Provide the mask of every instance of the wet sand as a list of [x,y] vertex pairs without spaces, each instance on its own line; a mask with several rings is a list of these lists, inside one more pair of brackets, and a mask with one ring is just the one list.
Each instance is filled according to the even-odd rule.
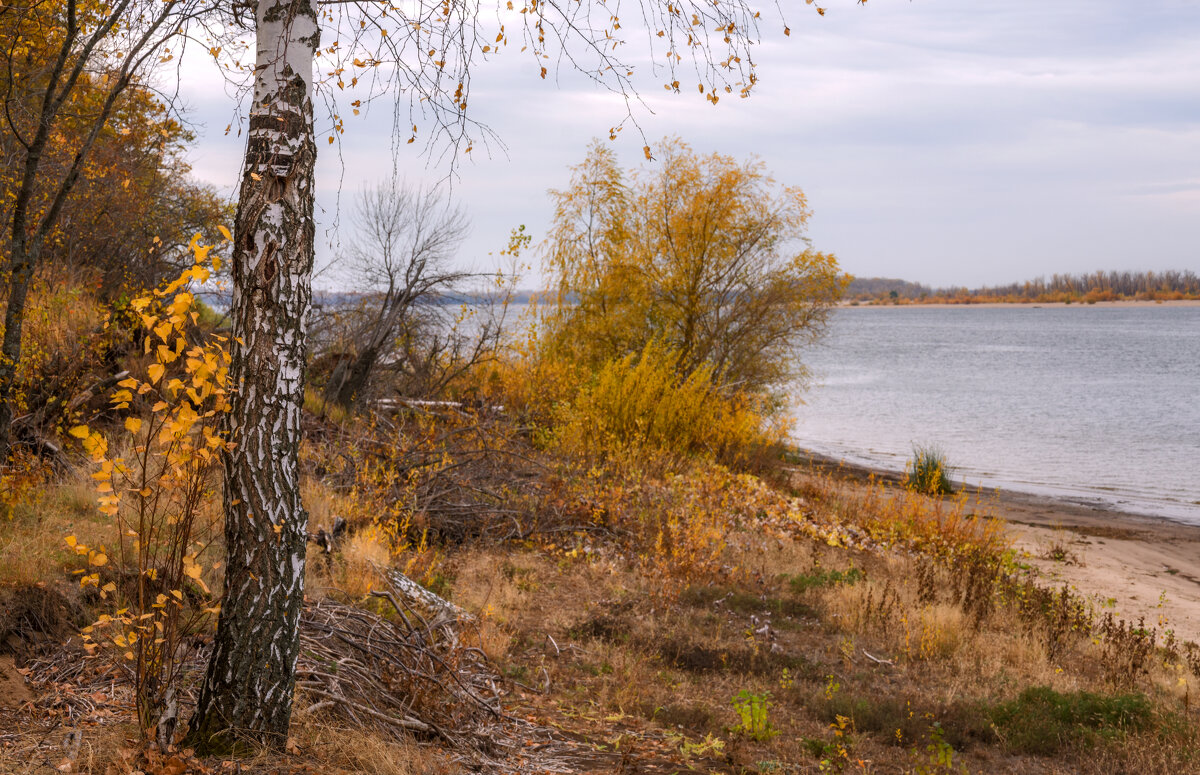
[[918,307],[945,308],[949,307],[966,308],[1027,308],[1087,307],[1110,308],[1153,307],[1193,307],[1200,306],[1200,299],[1184,299],[1182,300],[1129,300],[1107,301],[1091,303],[1083,302],[982,302],[961,303],[945,302],[904,302],[897,304],[886,302],[861,302],[854,304],[852,300],[843,300],[837,304],[840,307],[877,308]]
[[[1147,626],[1161,631],[1174,630],[1176,637],[1200,643],[1200,527],[1159,517],[1141,515],[1044,496],[991,488],[970,497],[976,511],[1006,520],[1015,547],[1028,555],[1021,560],[1034,566],[1046,584],[1066,585],[1110,608],[1120,617],[1134,621],[1144,617]],[[838,471],[850,479],[864,481],[869,477],[898,484],[902,478],[894,473],[845,463],[810,452],[800,452],[817,470]]]

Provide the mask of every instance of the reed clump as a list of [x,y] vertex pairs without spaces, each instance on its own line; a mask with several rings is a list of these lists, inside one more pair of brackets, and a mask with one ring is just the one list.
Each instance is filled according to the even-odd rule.
[[910,489],[929,495],[950,495],[955,491],[950,478],[951,469],[945,454],[940,448],[930,445],[914,445],[913,456],[908,464],[906,484]]

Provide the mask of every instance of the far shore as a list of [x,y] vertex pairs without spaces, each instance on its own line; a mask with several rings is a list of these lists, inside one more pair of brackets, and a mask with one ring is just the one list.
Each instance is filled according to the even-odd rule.
[[[1200,527],[1161,517],[1133,514],[1105,507],[1084,505],[1051,497],[998,489],[989,489],[970,496],[968,503],[977,512],[1006,521],[1014,547],[1025,555],[1021,561],[1034,567],[1045,583],[1056,586],[1067,585],[1129,622],[1144,619],[1145,626],[1163,633],[1172,629],[1178,638],[1200,643]],[[902,474],[853,464],[804,450],[797,450],[802,459],[800,466],[837,474],[852,482],[865,484],[869,478],[901,485]]]
[[1023,308],[1093,307],[1100,308],[1166,307],[1200,307],[1200,299],[1184,299],[1182,300],[1132,300],[1102,301],[1090,303],[1081,301],[1073,302],[973,302],[966,303],[901,301],[898,305],[890,302],[857,302],[842,300],[837,307],[876,308],[894,308],[898,307],[915,308],[994,308],[1002,307]]

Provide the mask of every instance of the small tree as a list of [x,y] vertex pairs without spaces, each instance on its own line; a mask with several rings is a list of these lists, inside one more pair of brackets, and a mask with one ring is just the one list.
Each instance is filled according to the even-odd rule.
[[80,183],[95,172],[93,154],[126,106],[127,96],[135,96],[156,65],[174,57],[163,49],[172,39],[185,36],[198,15],[208,12],[208,4],[187,0],[117,0],[105,3],[52,0],[48,2],[0,5],[0,100],[3,110],[0,144],[5,163],[0,182],[4,190],[5,278],[7,289],[3,336],[0,340],[0,462],[7,458],[14,407],[15,378],[21,355],[22,328],[31,283],[48,247],[53,246],[66,208]]
[[[348,269],[354,286],[366,294],[359,305],[335,310],[323,320],[327,334],[336,333],[338,351],[325,386],[325,400],[348,409],[365,391],[373,374],[382,363],[406,377],[407,393],[425,394],[437,389],[445,376],[428,374],[431,363],[448,365],[452,374],[458,357],[443,358],[454,345],[453,322],[445,319],[446,302],[472,274],[448,266],[469,227],[464,212],[439,191],[379,184],[361,191],[355,216],[358,232],[341,261]],[[476,342],[485,341],[490,330],[483,330]]]
[[547,245],[547,268],[557,287],[558,303],[551,313],[550,345],[591,367],[641,350],[656,338],[678,353],[679,372],[689,375],[702,367],[710,369],[715,383],[750,393],[765,393],[806,375],[795,350],[823,333],[829,312],[845,286],[834,256],[812,250],[805,235],[810,212],[801,190],[776,184],[757,161],[741,163],[725,155],[699,156],[680,140],[666,140],[659,146],[660,165],[636,173],[628,183],[611,150],[595,144],[585,162],[574,169],[570,187],[552,193],[556,203],[555,223]]

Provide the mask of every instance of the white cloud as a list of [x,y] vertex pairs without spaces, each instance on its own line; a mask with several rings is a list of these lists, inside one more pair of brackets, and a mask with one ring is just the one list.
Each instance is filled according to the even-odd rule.
[[[781,23],[764,11],[764,44],[756,50],[761,85],[749,101],[727,96],[714,108],[692,91],[668,95],[648,70],[638,81],[646,106],[634,106],[634,117],[649,140],[676,133],[700,150],[761,156],[779,180],[804,187],[815,211],[811,232],[817,247],[838,253],[845,268],[860,275],[883,274],[938,284],[1001,283],[1054,272],[1107,268],[1200,268],[1200,5],[1188,0],[1061,0],[1055,3],[1027,0],[872,0],[865,6],[830,1],[827,16],[817,17],[808,5],[789,10],[790,39],[780,35]],[[625,102],[568,71],[541,81],[532,62],[512,51],[475,71],[471,103],[475,117],[493,127],[509,150],[465,162],[452,186],[476,224],[463,257],[478,264],[504,244],[509,228],[524,222],[539,235],[551,215],[545,189],[566,184],[567,166],[582,159],[587,142],[625,118]],[[319,183],[323,208],[332,209],[338,185],[349,191],[396,170],[409,179],[440,181],[446,172],[416,153],[421,142],[392,149],[389,105],[376,104],[367,118],[348,118],[339,161],[323,143]],[[222,135],[232,105],[215,77],[189,74],[183,86],[207,130],[192,155],[197,175],[229,188],[236,177],[242,142]],[[643,138],[628,125],[615,145],[626,165],[640,164]],[[634,33],[629,50],[643,43]]]

